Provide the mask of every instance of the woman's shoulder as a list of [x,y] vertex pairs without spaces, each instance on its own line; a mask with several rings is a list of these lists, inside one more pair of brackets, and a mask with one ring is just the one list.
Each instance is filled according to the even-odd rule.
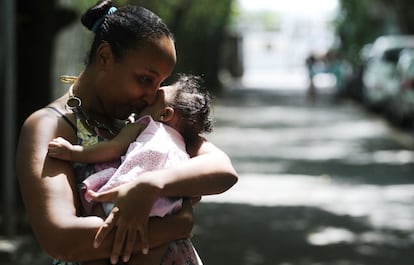
[[58,117],[48,109],[47,108],[43,108],[34,112],[27,117],[23,124],[23,129],[30,129],[41,128],[46,125],[56,123],[58,119]]
[[68,136],[73,135],[73,129],[71,124],[72,120],[71,115],[57,105],[49,105],[36,111],[27,117],[22,126],[21,131],[31,134],[45,134],[43,133],[64,135]]
[[24,123],[24,127],[28,127],[31,128],[36,127],[40,127],[44,126],[48,124],[52,125],[52,124],[57,122],[60,118],[60,115],[56,115],[58,114],[53,110],[51,106],[46,106],[46,107],[39,109],[35,111],[27,117]]

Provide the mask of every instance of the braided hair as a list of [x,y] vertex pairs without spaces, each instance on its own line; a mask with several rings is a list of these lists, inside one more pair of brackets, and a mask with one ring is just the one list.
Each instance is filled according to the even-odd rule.
[[149,10],[142,7],[132,5],[128,5],[121,7],[114,12],[107,12],[114,10],[112,0],[101,0],[82,14],[81,19],[82,24],[88,29],[95,32],[95,36],[91,46],[88,58],[86,63],[88,64],[93,61],[97,48],[104,42],[110,44],[115,57],[121,59],[125,52],[137,48],[140,44],[151,41],[151,39],[158,39],[164,36],[173,39],[173,35],[163,21],[155,14]]

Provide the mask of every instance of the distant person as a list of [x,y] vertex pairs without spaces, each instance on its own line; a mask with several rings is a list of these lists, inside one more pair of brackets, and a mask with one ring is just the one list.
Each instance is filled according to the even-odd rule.
[[313,53],[312,53],[306,58],[305,63],[307,69],[309,82],[306,95],[309,100],[314,100],[316,96],[316,88],[314,82],[314,77],[316,73],[316,69],[315,69],[317,61],[318,60],[315,54]]

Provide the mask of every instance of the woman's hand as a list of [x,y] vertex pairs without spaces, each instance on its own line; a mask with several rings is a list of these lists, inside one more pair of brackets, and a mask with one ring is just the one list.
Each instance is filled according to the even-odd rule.
[[97,193],[90,191],[89,194],[96,202],[114,202],[115,206],[105,221],[104,225],[100,227],[95,237],[94,246],[98,247],[107,236],[112,229],[116,227],[117,229],[111,256],[111,261],[114,265],[118,260],[122,253],[122,261],[127,262],[132,254],[137,236],[137,231],[141,240],[142,252],[147,255],[149,249],[148,236],[148,220],[150,211],[155,201],[158,197],[157,192],[154,186],[144,182],[131,182],[105,192]]

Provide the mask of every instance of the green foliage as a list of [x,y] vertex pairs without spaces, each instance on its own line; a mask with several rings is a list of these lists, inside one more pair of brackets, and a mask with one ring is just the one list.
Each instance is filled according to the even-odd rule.
[[410,0],[340,0],[340,13],[336,22],[337,32],[341,41],[341,47],[348,60],[354,64],[359,63],[359,53],[364,44],[370,43],[375,40],[378,36],[388,34],[414,34],[414,2]]
[[[74,0],[72,5],[76,8],[76,11],[80,14],[82,13],[90,7],[94,5],[99,0]],[[112,1],[116,4],[114,5],[121,6],[127,4],[128,1],[126,0],[114,0]]]
[[249,23],[255,23],[262,29],[266,31],[276,31],[280,29],[280,26],[281,18],[279,13],[271,10],[262,10],[258,11],[246,11],[239,15],[240,22],[241,21],[245,21]]
[[171,29],[175,36],[178,61],[177,60],[176,72],[183,72],[203,75],[206,81],[206,85],[213,90],[218,89],[220,85],[218,75],[220,64],[222,46],[226,39],[226,31],[229,24],[233,10],[233,0],[161,0],[157,1],[149,0],[131,0],[130,3],[141,5],[157,13]]
[[[414,34],[414,2],[411,0],[389,0],[386,2],[392,2],[395,8],[395,12],[397,15],[395,16],[400,27],[402,33],[409,34]],[[385,1],[387,0],[383,0],[381,1]]]
[[383,32],[383,21],[379,18],[375,17],[370,11],[375,1],[371,0],[366,0],[362,1],[358,0],[340,0],[340,13],[336,22],[337,32],[341,41],[341,47],[344,52],[345,57],[351,62],[355,64],[359,64],[359,53],[363,45],[371,42]]
[[[156,0],[114,0],[115,6],[121,6],[127,4],[139,5],[151,10],[160,16],[169,27],[175,36],[178,61],[177,60],[176,72],[183,72],[203,75],[207,85],[213,89],[218,89],[220,85],[218,75],[220,64],[222,46],[226,39],[226,31],[231,19],[232,14],[237,11],[233,5],[234,0]],[[75,0],[74,5],[79,14],[97,2],[97,0]]]

